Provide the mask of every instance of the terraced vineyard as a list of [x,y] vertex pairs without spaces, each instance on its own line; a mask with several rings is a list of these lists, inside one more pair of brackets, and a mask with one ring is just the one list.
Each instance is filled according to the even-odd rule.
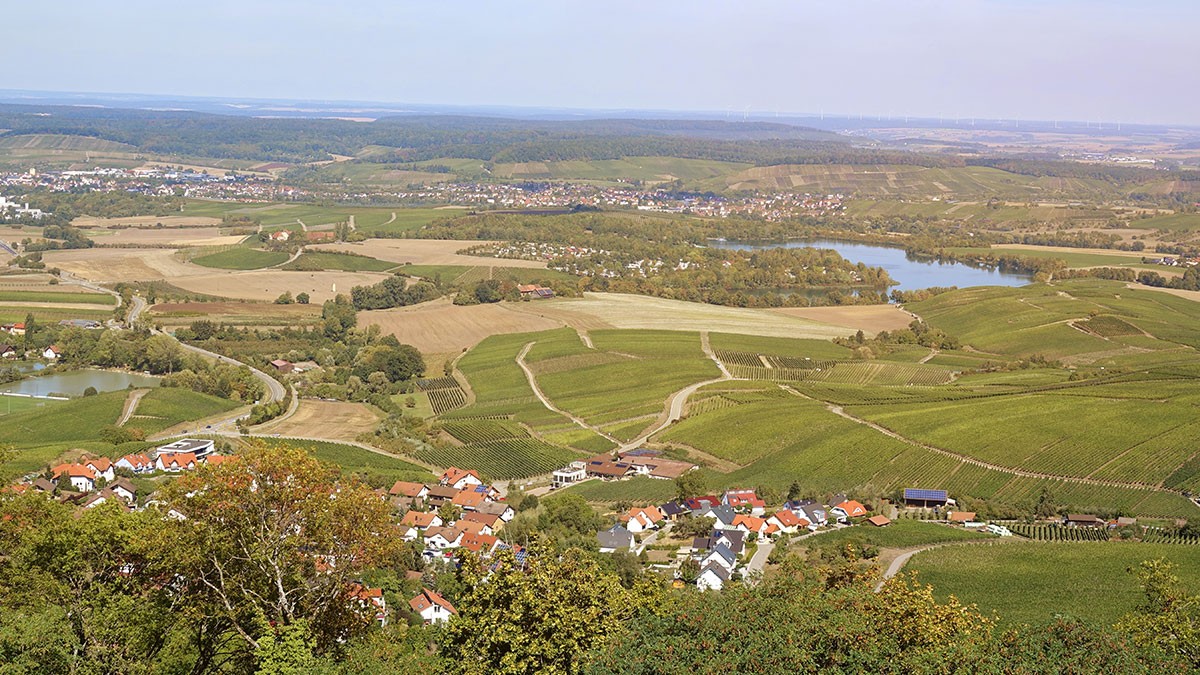
[[452,436],[465,444],[488,442],[514,438],[530,438],[528,432],[517,424],[508,420],[471,420],[467,421],[447,421],[442,423],[442,428]]
[[1110,538],[1107,530],[1087,527],[1071,527],[1055,524],[1036,524],[1014,523],[1005,525],[1015,534],[1032,540],[1057,542],[1068,541],[1106,541]]
[[471,444],[459,447],[429,448],[423,449],[414,454],[417,459],[440,466],[456,466],[478,470],[491,479],[501,480],[521,478],[548,473],[580,458],[578,454],[567,449],[530,438],[512,438],[503,440]]
[[435,415],[439,415],[464,406],[467,401],[467,396],[453,377],[423,379],[418,381],[418,387],[429,396],[430,402]]
[[1147,543],[1162,544],[1176,544],[1194,546],[1200,545],[1200,536],[1194,535],[1183,535],[1165,530],[1162,528],[1152,527],[1146,529],[1143,538],[1143,542]]

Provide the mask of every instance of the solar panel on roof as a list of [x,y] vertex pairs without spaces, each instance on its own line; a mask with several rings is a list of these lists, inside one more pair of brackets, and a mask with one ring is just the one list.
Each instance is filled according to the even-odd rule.
[[904,494],[905,499],[933,501],[945,501],[947,498],[947,492],[943,490],[915,489],[905,489]]

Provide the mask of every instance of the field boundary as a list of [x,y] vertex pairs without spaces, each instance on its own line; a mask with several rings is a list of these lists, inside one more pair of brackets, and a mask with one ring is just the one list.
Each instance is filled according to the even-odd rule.
[[1052,480],[1102,487],[1157,492],[1183,496],[1181,492],[1164,487],[1072,476],[1067,476],[1036,472],[993,464],[979,459],[927,444],[906,437],[881,425],[859,417],[845,411],[843,407],[815,399],[785,385],[778,385],[783,389],[800,398],[824,404],[827,410],[850,421],[863,425],[892,438],[913,446],[983,468],[1019,477]]

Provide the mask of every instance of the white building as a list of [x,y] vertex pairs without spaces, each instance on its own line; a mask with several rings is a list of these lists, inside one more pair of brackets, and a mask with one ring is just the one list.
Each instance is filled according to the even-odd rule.
[[558,488],[564,487],[584,480],[586,477],[586,464],[582,462],[571,462],[568,467],[554,471],[552,474],[552,488]]
[[159,446],[156,450],[156,455],[190,453],[197,459],[201,459],[214,452],[214,441],[210,440],[194,439],[182,439],[163,446]]

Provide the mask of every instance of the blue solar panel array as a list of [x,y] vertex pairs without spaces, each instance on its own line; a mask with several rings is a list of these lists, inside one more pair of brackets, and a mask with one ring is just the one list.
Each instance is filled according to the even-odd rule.
[[904,499],[909,500],[938,501],[947,501],[947,492],[943,490],[915,489],[904,489]]

